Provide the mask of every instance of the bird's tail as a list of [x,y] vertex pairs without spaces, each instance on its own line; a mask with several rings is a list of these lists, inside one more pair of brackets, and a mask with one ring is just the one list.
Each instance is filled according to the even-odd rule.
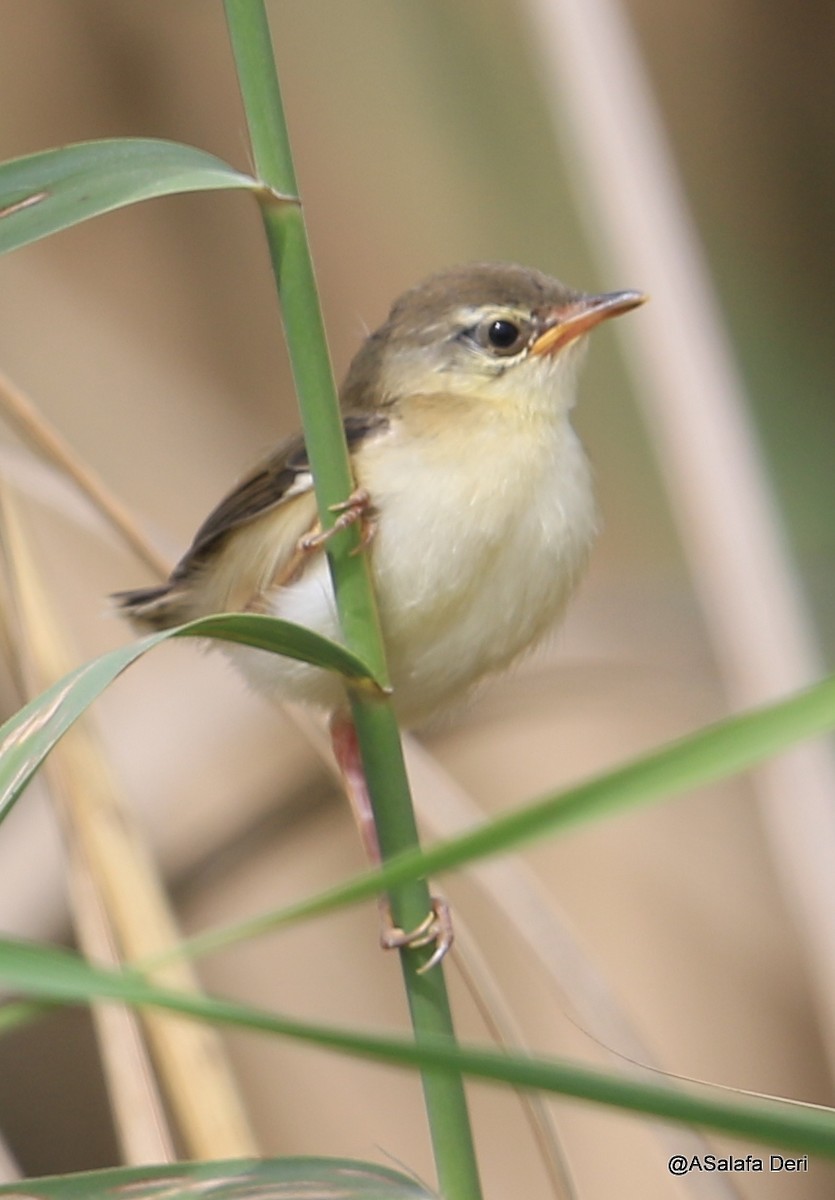
[[188,621],[193,616],[186,593],[174,583],[170,581],[159,586],[115,593],[110,597],[121,615],[125,616],[138,631],[162,630]]

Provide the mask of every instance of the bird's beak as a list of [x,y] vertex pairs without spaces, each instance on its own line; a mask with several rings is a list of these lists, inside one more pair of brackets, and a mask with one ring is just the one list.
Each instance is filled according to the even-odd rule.
[[551,355],[607,319],[628,312],[644,303],[648,297],[641,292],[628,290],[582,298],[567,305],[557,308],[546,314],[542,324],[542,330],[530,348],[531,355]]

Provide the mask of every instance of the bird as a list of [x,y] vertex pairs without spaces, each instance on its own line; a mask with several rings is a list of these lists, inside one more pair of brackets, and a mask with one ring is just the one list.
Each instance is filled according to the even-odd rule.
[[[474,263],[440,270],[398,297],[384,323],[365,339],[352,361],[339,394],[355,489],[337,509],[336,528],[359,520],[379,610],[395,714],[403,726],[421,725],[458,704],[486,678],[509,667],[554,629],[587,563],[600,524],[589,458],[570,421],[577,394],[577,373],[588,333],[603,322],[638,307],[647,297],[635,290],[586,295],[537,270],[509,263]],[[236,611],[266,613],[301,624],[333,640],[342,640],[326,554],[330,533],[320,529],[310,466],[301,434],[285,439],[229,492],[199,527],[191,545],[163,585],[115,594],[116,604],[139,632],[164,629],[210,614]],[[375,857],[376,841],[356,743],[345,688],[336,674],[261,650],[227,643],[223,647],[255,688],[272,698],[311,705],[329,714],[332,742],[370,854]],[[388,945],[414,944],[437,934],[441,957],[446,951],[435,923],[431,933],[392,931]]]

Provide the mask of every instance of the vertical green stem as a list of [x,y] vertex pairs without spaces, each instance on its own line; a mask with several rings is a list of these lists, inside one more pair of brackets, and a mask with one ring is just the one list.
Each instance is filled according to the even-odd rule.
[[[225,0],[226,15],[258,174],[265,186],[261,198],[266,233],[282,307],[283,319],[322,525],[326,528],[334,522],[330,506],[344,500],[354,487],[295,178],[264,0]],[[384,859],[417,845],[417,832],[397,725],[389,702],[356,691],[350,699]],[[454,1072],[424,1071],[422,1078],[440,1188],[447,1200],[480,1200],[481,1193],[462,1079]],[[359,543],[356,529],[348,529],[332,539],[327,548],[345,643],[371,665],[380,680],[387,680],[383,643],[366,555],[349,553]],[[422,976],[416,972],[430,951],[404,950],[400,956],[416,1040],[454,1040],[454,1029],[442,969],[438,967]],[[390,896],[395,920],[404,928],[416,928],[428,911],[430,896],[424,880],[400,887]]]

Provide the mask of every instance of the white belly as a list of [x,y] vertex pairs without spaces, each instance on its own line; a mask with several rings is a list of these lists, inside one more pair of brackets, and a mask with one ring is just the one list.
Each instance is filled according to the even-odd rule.
[[[362,455],[358,482],[369,490],[380,515],[370,551],[397,713],[405,723],[417,723],[456,700],[483,676],[504,667],[541,638],[557,619],[584,565],[595,531],[596,517],[587,459],[566,419],[544,427],[541,437],[510,438],[494,427],[476,430],[464,453],[479,467],[470,470],[457,449],[444,447],[443,456],[430,440],[401,445],[396,429],[380,451]],[[322,671],[260,652],[234,648],[234,656],[258,688],[332,708],[344,702],[340,683]],[[296,582],[271,597],[274,615],[303,624],[339,641],[339,629],[327,566],[321,555]]]

